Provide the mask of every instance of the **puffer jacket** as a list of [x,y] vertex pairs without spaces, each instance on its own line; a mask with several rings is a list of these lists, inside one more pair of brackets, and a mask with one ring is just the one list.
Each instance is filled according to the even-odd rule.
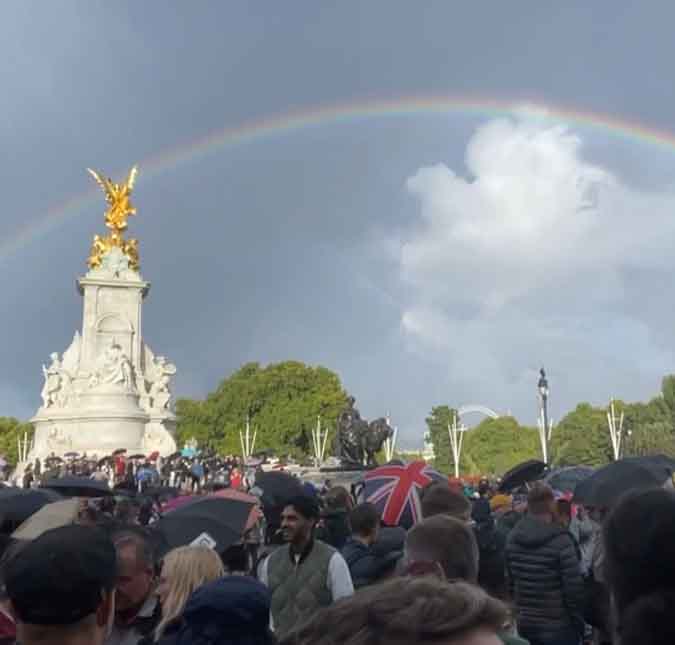
[[546,523],[532,516],[525,516],[512,531],[506,547],[506,565],[510,591],[518,612],[517,619],[519,632],[527,639],[540,642],[554,641],[559,634],[575,630],[581,635],[583,631],[583,610],[584,590],[579,561],[573,538],[566,530],[556,525]]

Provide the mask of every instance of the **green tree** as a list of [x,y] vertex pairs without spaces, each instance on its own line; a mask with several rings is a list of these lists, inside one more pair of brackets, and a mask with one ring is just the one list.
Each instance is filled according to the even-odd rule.
[[465,433],[462,458],[460,463],[462,472],[473,474],[495,475],[502,474],[517,464],[529,459],[538,458],[540,452],[538,434],[535,428],[521,426],[514,417],[502,417],[495,419],[487,418],[474,428]]
[[[575,465],[582,465],[599,466],[608,463],[612,458],[612,453],[607,422],[606,409],[594,407],[587,403],[580,403],[573,411],[569,413],[554,427],[551,444],[552,463],[560,466]],[[619,414],[620,406],[616,406]]]
[[224,453],[238,454],[241,450],[239,434],[249,416],[252,430],[256,432],[256,450],[268,449],[283,455],[301,456],[303,452],[301,438],[310,436],[320,414],[323,424],[331,431],[329,445],[334,434],[337,416],[345,405],[347,396],[336,374],[324,367],[312,367],[296,361],[287,361],[262,367],[257,363],[248,363],[222,382],[219,387],[202,401],[180,399],[177,403],[177,436],[179,444],[193,437],[203,446],[208,446]]
[[[659,399],[663,406],[663,411],[668,413],[670,417],[671,426],[675,426],[675,375],[668,375],[663,378],[661,391],[663,396]],[[658,406],[657,400],[653,400],[649,403]]]
[[21,439],[22,445],[25,437],[27,434],[29,446],[34,433],[34,429],[31,423],[22,422],[15,418],[11,417],[0,417],[0,453],[10,464],[15,465],[18,460],[18,443]]
[[674,377],[670,376],[663,380],[663,396],[654,398],[648,403],[635,403],[627,405],[625,409],[625,414],[623,444],[623,454],[627,455],[636,456],[655,454],[664,454],[675,457],[675,433],[673,427],[673,410],[670,405],[675,402],[672,390]]
[[426,420],[429,437],[434,448],[434,466],[439,472],[446,473],[454,472],[454,466],[448,429],[457,411],[446,405],[433,407],[430,415]]

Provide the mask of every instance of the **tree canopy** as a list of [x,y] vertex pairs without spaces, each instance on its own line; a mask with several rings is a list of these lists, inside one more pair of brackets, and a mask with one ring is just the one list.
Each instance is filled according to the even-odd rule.
[[22,422],[15,418],[11,417],[0,417],[0,452],[10,464],[16,464],[18,460],[18,442],[20,439],[23,444],[24,437],[27,435],[29,446],[34,432],[32,424],[26,422]]
[[487,418],[475,427],[467,431],[464,440],[462,458],[460,462],[462,467],[461,471],[476,474],[502,474],[517,464],[537,456],[540,449],[537,430],[531,427],[521,426],[514,417],[501,417],[497,419]]
[[266,449],[278,454],[299,456],[308,451],[311,432],[320,414],[323,426],[330,429],[329,444],[334,433],[337,416],[346,404],[347,396],[337,375],[325,367],[312,367],[296,361],[288,361],[263,367],[256,363],[247,363],[221,383],[204,401],[181,399],[177,402],[177,438],[180,444],[193,437],[202,445],[213,447],[221,453],[237,454],[241,452],[240,434],[249,416],[252,432],[257,432],[255,451]]

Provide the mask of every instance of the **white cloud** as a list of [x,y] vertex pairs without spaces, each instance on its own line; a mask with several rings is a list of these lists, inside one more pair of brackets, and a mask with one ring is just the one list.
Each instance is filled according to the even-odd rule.
[[466,173],[459,175],[443,164],[421,168],[407,182],[408,191],[418,200],[418,217],[400,252],[400,276],[409,296],[402,318],[402,328],[414,349],[448,365],[448,380],[482,392],[503,383],[517,385],[543,360],[576,381],[566,387],[570,405],[594,379],[606,379],[608,388],[641,380],[638,374],[650,383],[673,366],[672,341],[663,330],[672,328],[673,316],[668,302],[675,294],[668,277],[675,269],[675,192],[645,193],[631,188],[607,169],[583,159],[581,138],[566,128],[524,111],[517,118],[493,120],[476,131],[465,150]]

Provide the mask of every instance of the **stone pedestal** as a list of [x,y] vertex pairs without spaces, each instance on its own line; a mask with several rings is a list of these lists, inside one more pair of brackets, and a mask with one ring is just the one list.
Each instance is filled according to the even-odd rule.
[[29,459],[42,458],[52,453],[83,452],[104,456],[122,447],[133,453],[149,453],[157,451],[164,456],[177,451],[174,439],[175,417],[172,408],[170,385],[177,368],[161,356],[155,356],[142,337],[142,303],[150,288],[137,271],[129,267],[129,260],[119,249],[113,248],[103,259],[101,266],[91,270],[77,282],[84,299],[82,333],[76,332],[70,347],[61,356],[54,352],[50,357],[51,365],[42,367],[45,381],[41,395],[44,402],[32,420],[36,430],[34,444]]

